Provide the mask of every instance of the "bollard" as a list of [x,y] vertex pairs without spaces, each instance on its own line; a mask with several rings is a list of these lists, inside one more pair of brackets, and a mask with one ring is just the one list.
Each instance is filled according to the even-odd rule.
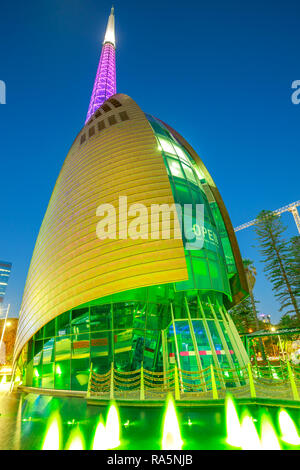
[[295,401],[299,400],[299,396],[297,388],[295,381],[293,372],[290,364],[288,360],[287,362],[287,366],[289,378],[291,386],[292,394]]
[[140,400],[144,400],[145,399],[144,386],[144,374],[143,365],[141,365],[141,370],[140,387]]
[[111,365],[111,369],[110,382],[110,400],[113,400],[114,398],[114,364],[112,361]]
[[175,395],[175,400],[180,400],[180,390],[179,386],[178,371],[177,364],[175,363],[174,373],[174,377]]
[[254,383],[252,372],[251,365],[252,364],[248,363],[248,374],[249,380],[250,392],[251,398],[256,398],[256,393]]
[[218,392],[216,384],[215,377],[214,373],[213,364],[210,365],[211,377],[212,389],[213,395],[213,399],[218,399]]

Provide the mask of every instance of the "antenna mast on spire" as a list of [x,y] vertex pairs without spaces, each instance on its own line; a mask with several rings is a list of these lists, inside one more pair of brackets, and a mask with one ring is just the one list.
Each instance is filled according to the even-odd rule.
[[91,98],[85,123],[87,123],[91,117],[100,106],[110,97],[116,93],[116,72],[115,49],[115,28],[114,7],[112,6],[110,15],[108,21],[100,58]]

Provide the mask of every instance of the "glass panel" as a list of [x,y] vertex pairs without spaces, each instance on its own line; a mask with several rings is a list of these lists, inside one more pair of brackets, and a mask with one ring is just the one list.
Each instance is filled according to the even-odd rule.
[[28,346],[28,350],[27,363],[25,369],[24,367],[25,373],[25,378],[23,379],[23,383],[28,386],[33,386],[32,381],[33,362],[34,346],[34,340],[31,338],[29,341]]
[[70,376],[71,372],[70,368],[71,352],[71,341],[69,336],[64,336],[66,337],[61,336],[56,338],[55,351],[55,388],[64,390],[66,389],[70,389]]
[[131,370],[136,370],[140,368],[143,361],[143,357],[145,340],[145,330],[141,330],[135,329],[132,338],[132,353],[131,366]]
[[200,318],[200,310],[198,304],[197,298],[195,296],[194,300],[190,299],[189,300],[189,310],[191,318],[192,319]]
[[53,320],[47,323],[44,327],[44,338],[50,338],[55,336],[55,325],[56,319],[53,319]]
[[173,311],[174,319],[186,319],[188,318],[188,314],[184,300],[181,300],[183,301],[179,304],[173,304]]
[[34,348],[34,363],[33,361],[34,366],[37,366],[42,364],[43,343],[43,340],[38,340],[40,341],[35,341]]
[[205,178],[204,173],[195,165],[197,164],[193,165],[193,167],[200,181],[201,180],[205,180]]
[[191,168],[188,166],[184,164],[182,164],[184,171],[185,174],[187,179],[193,183],[197,184],[197,181]]
[[71,388],[77,390],[87,390],[88,381],[89,377],[90,357],[90,347],[89,334],[83,334],[79,335],[72,335],[72,349],[71,372]]
[[177,341],[179,353],[180,363],[180,368],[187,371],[198,371],[197,361],[196,358],[188,321],[175,321],[175,325]]
[[193,274],[192,268],[191,259],[187,251],[186,253],[186,257],[185,255],[188,273],[188,280],[186,281],[182,281],[175,284],[176,285],[176,289],[177,291],[181,291],[195,288]]
[[82,334],[80,335],[72,335],[72,359],[75,358],[86,358],[89,353],[90,342],[89,339],[89,334]]
[[70,324],[70,313],[69,311],[60,315],[56,318],[57,324],[56,323],[57,329],[56,328],[57,334],[57,336],[64,336],[70,334],[70,329],[71,331]]
[[74,334],[78,334],[89,331],[89,308],[87,307],[85,308],[73,310],[71,314],[72,318],[71,324],[72,328],[72,333]]
[[159,371],[158,367],[159,359],[159,354],[161,347],[161,331],[154,331],[146,330],[145,343],[144,354],[144,358],[143,362],[145,369],[150,370],[154,370]]
[[35,335],[34,337],[36,341],[37,340],[43,339],[43,332],[44,328],[41,328]]
[[175,202],[179,202],[181,204],[191,204],[192,198],[191,193],[187,185],[185,184],[180,184],[177,180],[175,185],[177,197]]
[[112,319],[111,310],[111,304],[105,304],[107,305],[93,306],[91,307],[90,314],[90,319],[91,331],[98,331],[112,329],[112,324],[111,317]]
[[113,360],[112,343],[112,339],[113,335],[111,331],[107,331],[103,332],[91,333],[91,362],[93,366],[93,370],[99,374],[106,373],[110,369],[110,365]]
[[232,359],[235,365],[238,365],[238,360],[235,353],[230,339],[227,331],[224,325],[223,321],[221,321],[219,322],[224,336]]
[[134,314],[133,324],[134,328],[140,328],[145,329],[146,325],[146,314],[147,304],[145,303],[139,303],[136,308]]
[[204,312],[204,315],[206,319],[213,319],[213,315],[211,309],[207,303],[203,302],[202,303],[202,308]]
[[159,141],[160,144],[163,150],[164,151],[168,153],[175,154],[174,148],[173,147],[170,141],[167,140],[161,137],[158,137]]
[[211,349],[210,347],[209,340],[208,340],[202,320],[193,320],[193,325],[199,354],[201,362],[202,367],[205,368],[209,366],[213,362]]
[[55,340],[56,339],[52,338],[50,340],[46,341],[44,341],[43,350],[43,366],[42,387],[45,388],[53,388],[54,386],[54,366],[55,344]]
[[132,339],[133,329],[122,331],[118,331],[114,336],[114,361],[116,369],[119,370],[126,371],[131,369],[132,344]]
[[42,368],[43,346],[43,340],[37,340],[39,341],[35,341],[34,348],[33,369],[33,375],[32,386],[35,387],[41,387],[42,383]]
[[114,329],[122,329],[131,328],[133,325],[133,314],[135,311],[136,304],[132,302],[133,303],[118,303],[113,305],[113,325]]
[[203,260],[199,258],[193,258],[193,269],[196,285],[198,289],[211,289],[211,282],[208,269],[208,264],[206,260]]
[[225,349],[224,351],[223,345],[216,327],[215,322],[214,320],[208,320],[208,325],[212,338],[215,348],[218,360],[221,368],[230,368],[230,366],[227,358],[225,354]]
[[175,148],[176,152],[180,159],[188,164],[190,164],[190,162],[186,154],[185,153],[178,145],[174,144],[173,144]]
[[176,177],[183,178],[184,178],[184,174],[183,174],[181,166],[179,162],[179,161],[169,158],[167,158],[169,168],[172,175]]
[[164,329],[171,320],[171,316],[168,312],[169,310],[169,306],[164,304],[149,304],[148,306],[147,321],[147,329],[150,330],[159,330]]
[[173,324],[171,324],[168,329],[167,336],[167,344],[168,358],[168,362],[171,367],[170,366],[171,370],[173,366],[177,361],[176,350],[175,338],[174,333]]

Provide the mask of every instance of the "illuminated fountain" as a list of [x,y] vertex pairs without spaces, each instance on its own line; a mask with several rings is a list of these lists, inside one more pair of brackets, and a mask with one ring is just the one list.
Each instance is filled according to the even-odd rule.
[[73,430],[72,431],[71,433],[65,449],[66,450],[81,450],[85,449],[84,440],[82,435],[80,431],[78,425],[77,428]]
[[[115,404],[111,404],[107,415],[106,426],[104,424],[101,416],[95,432],[92,448],[94,450],[103,450],[114,449],[120,446],[120,424],[119,415]],[[50,417],[43,445],[41,450],[57,450],[61,449],[62,435],[62,426],[61,419],[58,413],[56,412]],[[85,449],[85,440],[82,432],[77,424],[76,428],[72,430],[65,446],[65,450],[81,450]],[[66,424],[74,424],[75,420],[69,422]]]
[[[96,417],[88,412],[88,408],[80,409],[78,402],[74,402],[74,409],[70,404],[70,399],[54,399],[44,396],[36,396],[29,394],[27,399],[20,403],[16,411],[18,419],[22,426],[16,426],[15,435],[15,448],[54,450],[91,450],[127,449],[136,450],[140,449],[175,450],[210,449],[273,450],[300,448],[299,430],[296,425],[299,421],[298,411],[258,406],[237,404],[229,394],[226,398],[225,406],[193,407],[188,409],[177,404],[171,395],[166,400],[165,407],[155,406],[150,408],[124,406],[119,414],[118,402],[111,402],[107,408],[101,407]],[[49,416],[41,442],[36,439],[45,416]]]
[[295,446],[299,446],[300,444],[300,438],[297,431],[296,427],[293,421],[286,410],[281,410],[279,414],[279,421],[281,432],[281,440],[282,440],[287,443]]
[[[241,423],[240,422],[233,399],[229,396],[226,397],[226,412],[227,438],[226,442],[231,446],[247,450],[279,450],[282,448],[278,437],[269,414],[264,411],[260,412],[260,439],[255,426],[255,421],[248,411],[244,411]],[[288,444],[296,446],[300,446],[300,439],[294,422],[286,410],[279,411],[279,424],[281,432],[280,440]]]
[[113,449],[119,447],[120,443],[120,424],[119,417],[116,406],[114,404],[110,406],[110,407],[107,418],[105,432],[106,430],[106,441],[107,449]]
[[226,414],[227,436],[227,443],[234,447],[241,447],[240,424],[238,416],[233,400],[230,395],[228,395],[225,402],[226,410]]
[[50,417],[48,427],[46,433],[45,439],[42,448],[42,450],[59,450],[61,447],[61,430],[62,426],[61,425],[61,421],[60,417],[58,413],[55,413]]
[[261,417],[261,446],[263,450],[280,450],[281,448],[275,431],[269,416],[264,413],[263,413]]
[[167,409],[165,415],[163,432],[162,445],[162,450],[182,450],[183,440],[182,442],[180,431],[178,419],[176,413],[175,406],[171,395],[168,399]]
[[92,450],[106,450],[108,447],[106,440],[106,429],[101,417],[96,429]]
[[262,449],[259,437],[254,424],[252,416],[249,415],[247,411],[243,414],[241,426],[241,446],[242,450],[260,450]]

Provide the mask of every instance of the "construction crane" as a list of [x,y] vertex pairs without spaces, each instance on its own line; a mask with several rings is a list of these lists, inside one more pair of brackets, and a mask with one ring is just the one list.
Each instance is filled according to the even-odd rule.
[[[285,212],[291,212],[294,218],[299,234],[300,234],[300,217],[296,206],[300,206],[300,200],[296,201],[279,209],[272,211],[273,214],[279,215]],[[256,225],[257,221],[257,219],[255,219],[247,223],[245,223],[235,228],[235,232],[242,230],[251,226]]]

